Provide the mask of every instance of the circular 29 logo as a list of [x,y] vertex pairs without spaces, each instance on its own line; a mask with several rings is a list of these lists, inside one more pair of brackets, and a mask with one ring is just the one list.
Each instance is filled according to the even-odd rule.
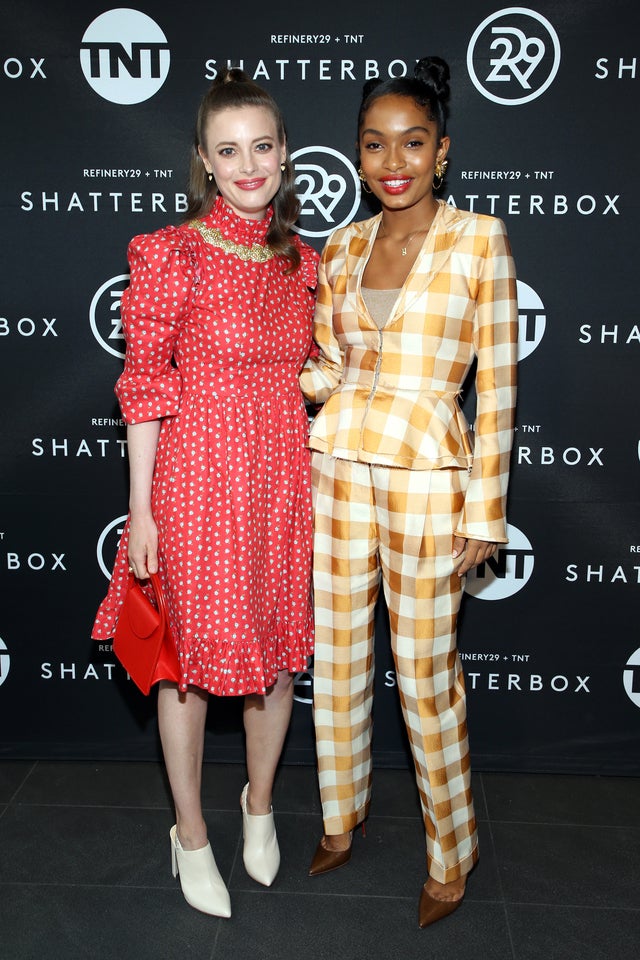
[[125,346],[120,309],[122,295],[130,279],[129,274],[122,274],[105,281],[96,292],[92,300],[89,311],[90,326],[94,337],[105,350],[114,356],[124,359],[125,355]]
[[80,61],[85,78],[94,91],[106,100],[118,104],[130,104],[139,103],[149,99],[163,86],[169,71],[170,50],[164,33],[155,21],[145,14],[129,8],[117,8],[105,12],[92,21],[85,31],[80,48]]
[[332,148],[324,146],[309,146],[294,152],[292,158],[296,173],[295,181],[297,194],[301,207],[297,232],[307,237],[325,237],[338,228],[351,222],[360,204],[361,196],[360,183],[354,166],[344,155]]
[[467,51],[467,68],[472,82],[483,96],[496,103],[508,105],[519,105],[539,97],[552,83],[558,71],[561,56],[559,38],[552,24],[537,11],[519,7],[509,7],[491,14],[478,26],[470,40]]
[[97,559],[99,567],[107,579],[111,579],[111,570],[119,542],[124,530],[124,526],[127,520],[127,514],[119,517],[106,526],[99,536],[97,547]]

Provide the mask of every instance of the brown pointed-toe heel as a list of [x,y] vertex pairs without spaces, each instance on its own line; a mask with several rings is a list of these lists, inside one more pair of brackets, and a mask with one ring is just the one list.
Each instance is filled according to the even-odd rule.
[[331,871],[347,863],[351,857],[351,846],[344,850],[336,851],[326,849],[321,840],[318,844],[309,869],[308,876],[317,876]]
[[419,927],[424,928],[449,915],[459,908],[462,903],[463,897],[457,900],[439,900],[435,899],[428,894],[425,887],[423,886],[420,897],[419,904]]

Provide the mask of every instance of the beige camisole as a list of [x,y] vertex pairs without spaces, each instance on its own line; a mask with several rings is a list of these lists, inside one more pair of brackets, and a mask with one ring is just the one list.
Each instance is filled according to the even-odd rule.
[[363,299],[371,317],[379,329],[383,328],[389,318],[392,309],[399,295],[400,288],[394,289],[387,289],[381,290],[362,286],[361,289]]

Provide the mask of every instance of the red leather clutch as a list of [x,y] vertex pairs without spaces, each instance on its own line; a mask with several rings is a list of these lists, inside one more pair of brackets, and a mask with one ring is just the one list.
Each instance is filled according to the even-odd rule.
[[130,574],[127,592],[117,624],[113,641],[113,651],[134,682],[145,695],[149,694],[152,685],[162,679],[178,682],[180,674],[176,645],[170,633],[165,602],[160,580],[157,574],[150,575],[156,602],[152,603],[134,576]]

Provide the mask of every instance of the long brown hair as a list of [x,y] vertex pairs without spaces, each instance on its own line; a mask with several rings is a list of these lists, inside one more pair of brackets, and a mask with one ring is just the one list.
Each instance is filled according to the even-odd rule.
[[[248,106],[263,107],[270,111],[275,122],[278,140],[281,145],[287,141],[283,116],[275,100],[240,68],[222,69],[202,99],[197,115],[195,136],[191,154],[190,171],[187,193],[188,206],[185,219],[201,218],[210,212],[218,192],[215,180],[210,181],[197,148],[205,145],[205,133],[208,120],[211,114],[230,108],[236,109]],[[280,186],[272,201],[273,215],[266,237],[268,243],[275,253],[289,261],[291,266],[284,272],[291,273],[300,266],[300,252],[292,241],[292,227],[299,214],[300,206],[294,190],[294,170],[287,146],[285,165]]]

